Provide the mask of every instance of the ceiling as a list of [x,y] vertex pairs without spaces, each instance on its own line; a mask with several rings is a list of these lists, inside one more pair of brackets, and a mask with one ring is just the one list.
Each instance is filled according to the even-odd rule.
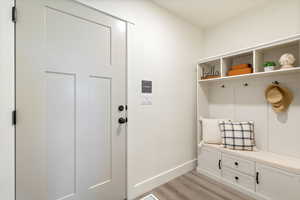
[[203,27],[203,28],[219,24],[220,23],[233,17],[237,16],[247,10],[262,6],[266,3],[273,0],[151,0],[156,4],[166,9],[183,18],[196,25]]

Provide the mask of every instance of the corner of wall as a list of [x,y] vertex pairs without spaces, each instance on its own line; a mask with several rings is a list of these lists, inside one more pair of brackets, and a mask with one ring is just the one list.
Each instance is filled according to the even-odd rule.
[[196,168],[196,159],[194,159],[186,162],[171,169],[165,171],[161,173],[149,178],[134,185],[129,187],[128,200],[132,200],[145,193],[145,191],[150,191],[155,188],[158,187],[163,184],[168,182],[173,179],[182,175]]

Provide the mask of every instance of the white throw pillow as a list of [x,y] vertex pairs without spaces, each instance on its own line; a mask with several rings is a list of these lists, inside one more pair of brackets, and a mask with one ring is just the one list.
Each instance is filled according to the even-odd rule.
[[224,119],[213,119],[203,118],[201,119],[202,123],[202,138],[204,143],[215,144],[221,144],[222,142],[221,133],[219,127],[219,123],[220,121],[224,121]]
[[226,148],[236,150],[242,150],[253,151],[255,146],[254,124],[254,122],[252,121],[240,121],[242,122],[236,121],[220,121],[219,124],[222,140],[222,144],[224,148]]

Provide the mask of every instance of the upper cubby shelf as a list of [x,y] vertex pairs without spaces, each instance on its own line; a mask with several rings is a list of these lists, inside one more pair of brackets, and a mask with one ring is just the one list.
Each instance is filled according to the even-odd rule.
[[[198,64],[198,83],[217,81],[238,79],[249,78],[257,78],[262,77],[271,76],[294,73],[300,73],[300,34],[292,37],[287,38],[243,50],[213,57],[201,60]],[[281,69],[280,65],[279,60],[282,55],[287,53],[292,54],[296,60],[293,68]],[[267,62],[272,62],[276,64],[273,70],[265,71],[265,66],[263,65]]]

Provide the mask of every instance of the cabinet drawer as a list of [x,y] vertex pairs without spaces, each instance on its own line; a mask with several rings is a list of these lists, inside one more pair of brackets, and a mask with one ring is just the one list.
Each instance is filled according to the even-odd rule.
[[238,185],[253,191],[255,191],[255,178],[251,176],[246,175],[233,170],[226,167],[224,167],[222,173],[223,178],[228,181],[230,182]]
[[253,176],[255,175],[255,162],[246,160],[236,157],[226,154],[223,153],[222,156],[222,165],[226,167],[232,168],[233,169],[247,174]]

